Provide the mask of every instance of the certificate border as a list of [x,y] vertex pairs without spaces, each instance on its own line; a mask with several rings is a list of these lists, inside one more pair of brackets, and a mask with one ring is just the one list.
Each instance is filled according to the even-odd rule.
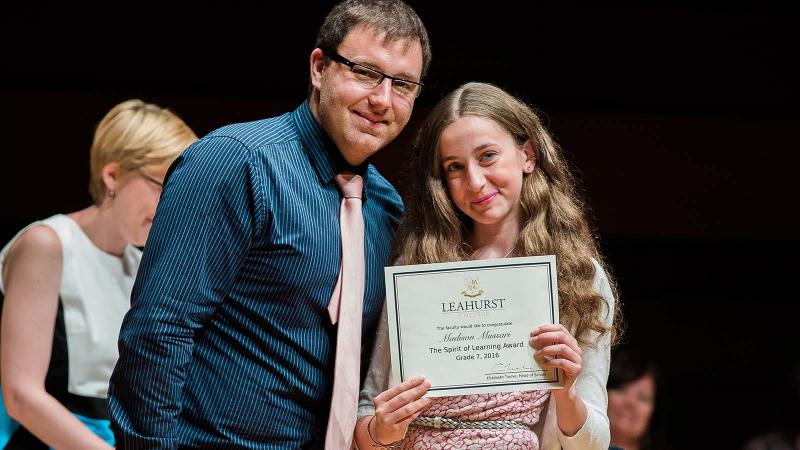
[[[457,272],[466,272],[480,270],[499,270],[516,267],[546,266],[547,274],[548,291],[550,298],[550,324],[555,323],[554,296],[552,281],[552,261],[542,261],[538,262],[529,262],[494,264],[457,268],[426,270],[414,270],[398,273],[392,273],[394,305],[397,335],[400,382],[405,380],[402,349],[403,341],[401,337],[400,310],[397,287],[397,278],[423,274]],[[442,391],[473,388],[548,384],[561,382],[561,372],[555,368],[555,378],[535,381],[523,381],[500,383],[480,383],[430,387],[429,391]]]

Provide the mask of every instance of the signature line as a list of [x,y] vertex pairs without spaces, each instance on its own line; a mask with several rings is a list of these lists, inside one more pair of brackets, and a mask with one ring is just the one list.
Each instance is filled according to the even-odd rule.
[[545,371],[535,370],[524,370],[520,371],[516,371],[498,372],[487,373],[484,375],[496,375],[502,374],[523,373],[532,373],[543,372]]

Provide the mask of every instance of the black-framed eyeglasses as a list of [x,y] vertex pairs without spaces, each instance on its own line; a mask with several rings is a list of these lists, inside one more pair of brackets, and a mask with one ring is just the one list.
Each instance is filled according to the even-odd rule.
[[164,184],[153,177],[141,171],[137,172],[146,180],[151,182],[158,186],[161,189],[163,189]]
[[332,60],[340,63],[348,67],[358,81],[371,87],[378,87],[386,78],[391,81],[392,88],[395,93],[409,99],[413,99],[419,96],[424,86],[422,83],[391,76],[363,65],[351,61],[332,50],[323,50],[324,54]]

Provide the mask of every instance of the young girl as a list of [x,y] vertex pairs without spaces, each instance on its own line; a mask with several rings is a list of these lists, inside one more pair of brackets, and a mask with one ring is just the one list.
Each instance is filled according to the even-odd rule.
[[142,253],[137,247],[145,244],[160,196],[166,169],[183,149],[197,139],[194,132],[172,111],[137,100],[128,100],[113,107],[98,125],[91,148],[90,189],[94,204],[84,209],[65,215],[60,214],[32,224],[21,231],[0,252],[0,304],[3,308],[0,368],[2,373],[2,395],[0,403],[0,418],[5,426],[0,431],[0,449],[110,449],[114,443],[106,401],[109,379],[117,359],[117,341],[123,317],[129,308],[131,291]]
[[[421,398],[430,386],[421,376],[387,389],[391,369],[385,316],[379,330],[371,366],[362,392],[355,438],[360,448],[438,449],[443,448],[492,449],[608,449],[609,441],[606,388],[611,344],[614,338],[616,310],[613,283],[607,276],[594,239],[586,222],[584,207],[575,192],[574,182],[559,149],[532,110],[519,100],[493,85],[469,82],[441,99],[425,122],[419,136],[412,194],[407,204],[406,218],[399,234],[396,255],[401,265],[553,254],[557,257],[561,324],[539,326],[531,332],[530,344],[535,350],[535,358],[543,367],[562,369],[565,381],[564,389],[433,398]],[[456,428],[436,429],[425,426],[433,420],[415,420],[418,416],[460,419]]]

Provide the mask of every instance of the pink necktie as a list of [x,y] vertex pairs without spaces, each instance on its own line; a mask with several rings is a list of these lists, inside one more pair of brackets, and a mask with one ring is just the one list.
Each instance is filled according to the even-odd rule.
[[349,179],[345,175],[339,174],[334,178],[343,195],[340,216],[342,251],[340,273],[328,309],[332,323],[338,323],[337,348],[335,363],[333,392],[325,442],[325,450],[346,450],[351,448],[356,420],[359,390],[361,347],[361,328],[365,279],[364,244],[364,225],[362,213],[362,201],[363,181],[361,177],[356,175]]

